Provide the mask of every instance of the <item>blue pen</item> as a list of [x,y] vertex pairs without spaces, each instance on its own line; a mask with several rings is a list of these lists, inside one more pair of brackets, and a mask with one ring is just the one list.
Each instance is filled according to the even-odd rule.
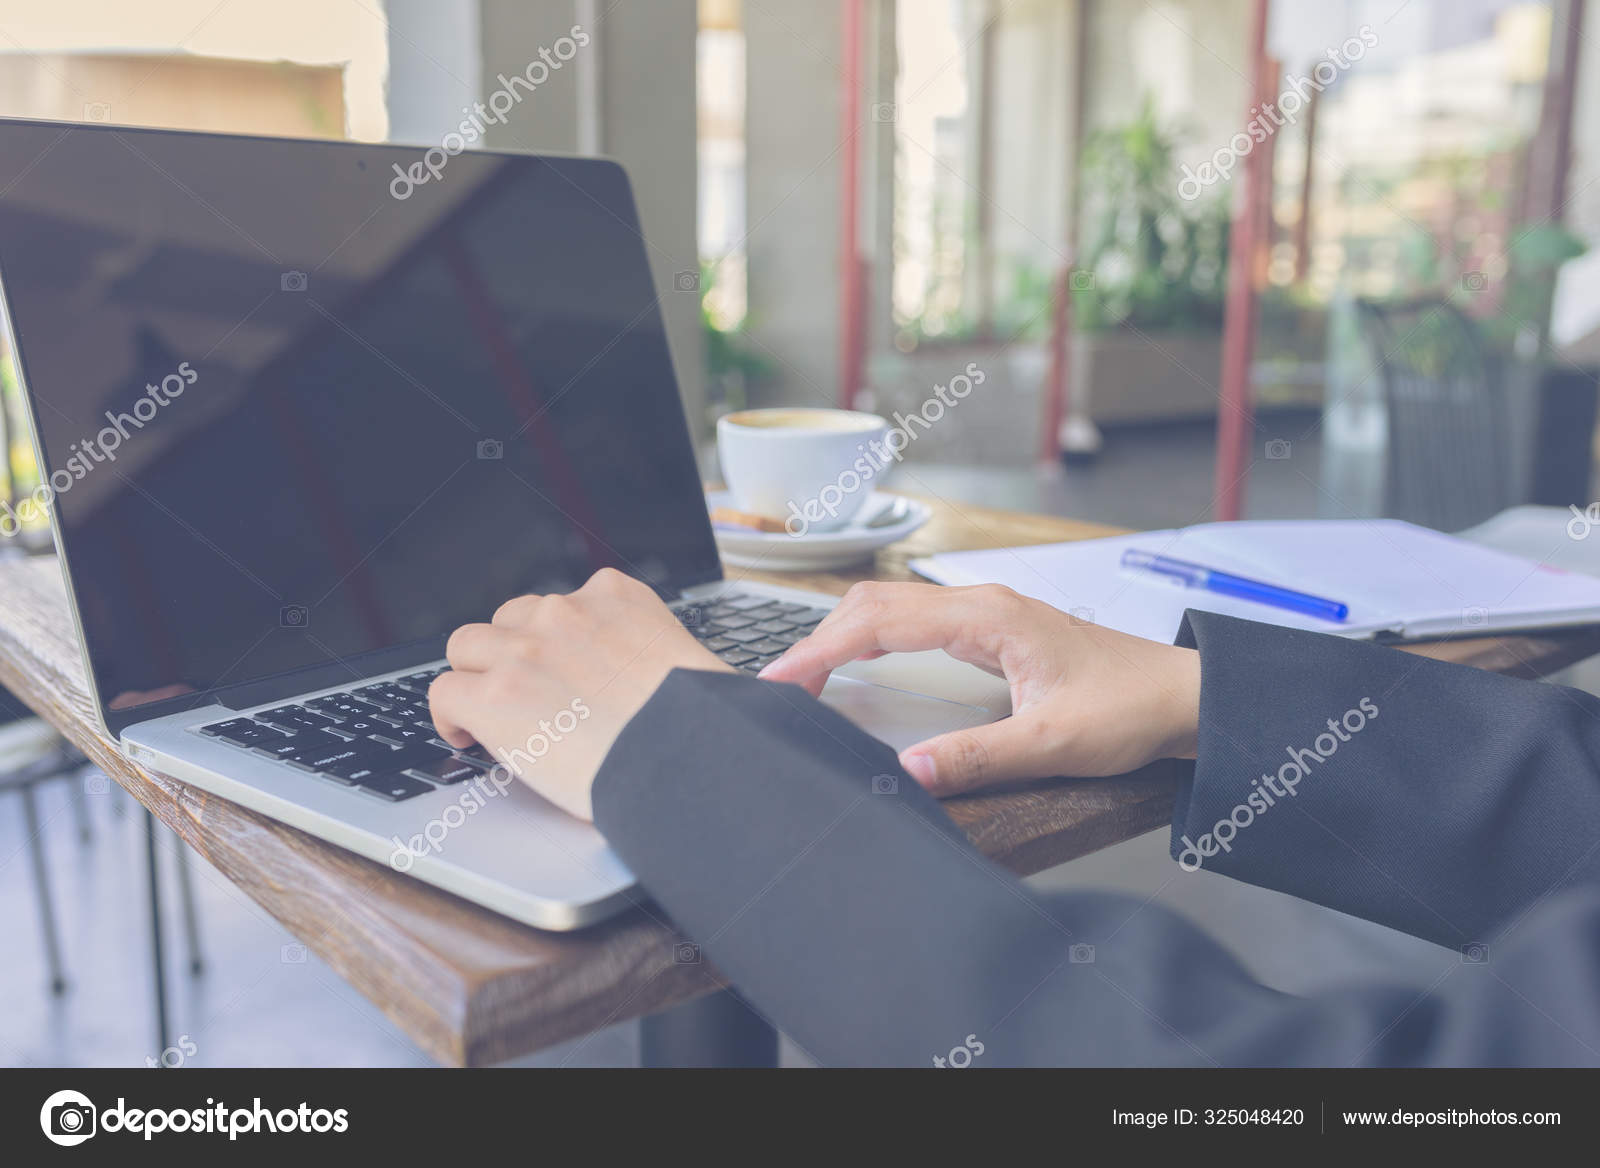
[[1135,549],[1124,550],[1121,560],[1122,568],[1151,572],[1177,579],[1187,586],[1242,598],[1335,622],[1346,621],[1350,610],[1347,604],[1209,568],[1193,563]]

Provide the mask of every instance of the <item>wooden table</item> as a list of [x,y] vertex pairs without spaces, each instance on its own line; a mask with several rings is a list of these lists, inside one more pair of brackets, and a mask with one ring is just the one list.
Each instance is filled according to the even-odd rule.
[[[128,763],[97,727],[56,561],[46,557],[0,564],[0,682],[59,729],[112,777],[380,1008],[423,1049],[443,1063],[476,1065],[503,1061],[622,1020],[650,1014],[722,988],[710,965],[674,962],[674,933],[655,914],[641,909],[577,934],[547,933],[523,926],[223,800]],[[985,853],[1021,874],[1036,872],[1169,823],[1178,770],[1169,764],[1111,780],[1053,780],[947,802],[949,812]],[[920,531],[854,572],[744,577],[837,594],[860,578],[909,579],[908,559],[940,551],[1068,540],[1115,533],[1099,525],[929,500],[935,517]],[[1540,676],[1600,651],[1600,626],[1545,635],[1471,638],[1411,647],[1430,656],[1525,676]]]

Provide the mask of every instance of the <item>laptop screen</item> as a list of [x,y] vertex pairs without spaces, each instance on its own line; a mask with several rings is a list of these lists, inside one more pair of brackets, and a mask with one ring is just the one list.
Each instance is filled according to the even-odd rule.
[[329,685],[361,676],[363,654],[414,644],[435,655],[452,628],[488,617],[514,594],[570,590],[610,564],[671,591],[721,574],[637,217],[623,170],[610,162],[365,145],[0,121],[0,279],[46,465],[44,486],[0,518],[5,533],[53,508],[99,697],[112,728],[206,692],[321,665],[340,667]]

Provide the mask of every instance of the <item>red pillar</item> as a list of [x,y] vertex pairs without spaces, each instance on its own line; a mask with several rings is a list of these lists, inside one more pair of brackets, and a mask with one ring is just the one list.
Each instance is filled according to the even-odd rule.
[[840,315],[838,400],[841,408],[854,408],[860,386],[865,340],[864,302],[866,289],[860,243],[860,133],[862,122],[863,47],[865,36],[865,0],[840,0],[843,30],[841,100],[841,221],[838,266]]
[[[1253,440],[1253,391],[1250,381],[1257,317],[1254,262],[1260,241],[1263,204],[1270,196],[1271,176],[1267,166],[1269,151],[1255,148],[1246,156],[1233,192],[1227,293],[1226,297],[1214,491],[1214,518],[1233,521],[1240,517]],[[1261,101],[1272,98],[1266,91],[1270,68],[1265,47],[1269,0],[1254,0],[1252,39],[1252,74],[1244,126],[1251,122]]]

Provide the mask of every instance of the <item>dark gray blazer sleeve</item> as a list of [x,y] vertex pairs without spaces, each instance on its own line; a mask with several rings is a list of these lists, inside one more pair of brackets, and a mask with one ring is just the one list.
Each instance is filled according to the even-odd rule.
[[[1303,1000],[1264,987],[1211,940],[1165,909],[1120,896],[1084,893],[1045,898],[977,854],[927,795],[900,771],[894,752],[798,690],[729,674],[676,671],[625,729],[604,764],[593,793],[597,824],[653,896],[759,1010],[821,1063],[839,1065],[1464,1064],[1590,1064],[1600,1055],[1600,902],[1585,864],[1532,854],[1502,862],[1520,873],[1520,897],[1495,890],[1501,918],[1514,901],[1512,928],[1492,938],[1486,964],[1441,954],[1444,976],[1433,986],[1374,984]],[[1316,637],[1287,642],[1258,643],[1254,626],[1196,616],[1189,629],[1202,648],[1203,714],[1218,718],[1231,750],[1220,753],[1208,727],[1193,780],[1185,784],[1175,838],[1216,821],[1212,808],[1231,809],[1259,767],[1241,775],[1239,758],[1300,746],[1307,716],[1339,716],[1357,679],[1373,678],[1378,717],[1337,747],[1329,763],[1364,757],[1348,750],[1400,709],[1410,657]],[[1499,772],[1479,766],[1465,787],[1442,785],[1461,771],[1443,760],[1425,774],[1437,788],[1396,802],[1413,820],[1402,854],[1419,831],[1492,846],[1488,825],[1512,822],[1521,847],[1551,814],[1522,804],[1556,788],[1523,790],[1526,748],[1494,754]],[[1316,898],[1382,919],[1391,908],[1375,882],[1327,846],[1269,867],[1245,847],[1266,846],[1278,830],[1307,834],[1291,810],[1311,793],[1309,778],[1202,864],[1283,888],[1302,880],[1295,866],[1313,862],[1337,889]],[[1554,690],[1452,672],[1458,721],[1490,719],[1507,685],[1569,735],[1594,733],[1547,704],[1572,701]],[[1261,695],[1246,660],[1261,652],[1297,680],[1246,712],[1241,699]],[[1424,868],[1390,854],[1366,858],[1411,880]],[[1473,924],[1496,914],[1449,900],[1440,911]],[[1575,810],[1596,840],[1593,800]],[[1372,825],[1383,811],[1359,807],[1345,814]],[[1464,763],[1452,732],[1438,748]],[[1572,741],[1568,763],[1585,749]]]
[[1192,781],[1182,785],[1175,813],[1172,852],[1185,868],[1200,867],[1289,893],[1456,948],[1487,942],[1516,917],[1567,886],[1600,884],[1600,701],[1580,691],[1522,681],[1390,648],[1191,611],[1178,640],[1199,648],[1202,660],[1199,759]]

